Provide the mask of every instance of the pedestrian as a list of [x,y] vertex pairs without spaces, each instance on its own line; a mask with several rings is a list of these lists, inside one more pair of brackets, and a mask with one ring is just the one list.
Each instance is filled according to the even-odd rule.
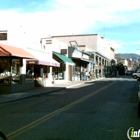
[[85,74],[85,79],[88,80],[89,72],[87,70]]
[[116,74],[116,78],[120,77],[119,76],[119,72],[117,70]]
[[83,68],[82,74],[82,78],[83,82],[85,79],[85,75],[86,73],[84,69]]
[[93,70],[90,70],[89,75],[89,79],[92,80],[93,74]]

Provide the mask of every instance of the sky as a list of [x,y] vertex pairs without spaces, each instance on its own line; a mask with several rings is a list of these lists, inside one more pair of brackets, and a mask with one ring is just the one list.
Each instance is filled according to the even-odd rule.
[[39,45],[39,38],[49,37],[49,36],[53,35],[90,34],[98,34],[103,37],[110,42],[115,49],[115,53],[135,53],[140,55],[140,0],[127,1],[125,0],[64,0],[13,0],[15,1],[7,0],[0,0],[0,18],[1,16],[0,25],[0,30],[8,30],[9,41],[12,45],[17,43],[17,45],[21,43],[22,40],[25,43],[32,40],[33,44]]

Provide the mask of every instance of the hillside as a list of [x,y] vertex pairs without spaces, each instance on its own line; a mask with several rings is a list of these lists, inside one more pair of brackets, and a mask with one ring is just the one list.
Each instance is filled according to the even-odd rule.
[[123,59],[127,59],[132,58],[132,62],[133,61],[139,60],[137,59],[140,58],[140,55],[136,54],[131,53],[133,54],[129,53],[123,53],[125,54],[118,53],[120,54],[115,54],[115,58],[118,58],[119,57]]

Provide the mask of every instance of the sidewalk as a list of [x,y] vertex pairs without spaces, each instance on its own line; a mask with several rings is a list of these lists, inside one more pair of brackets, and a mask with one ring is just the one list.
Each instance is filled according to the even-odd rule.
[[51,86],[47,87],[36,87],[33,89],[32,89],[25,91],[15,93],[7,94],[0,94],[0,104],[11,102],[28,98],[38,95],[48,93],[62,90],[68,88],[70,88],[84,84],[87,82],[91,82],[103,79],[105,78],[99,78],[99,79],[88,81],[76,81],[67,83],[53,84]]
[[18,100],[29,98],[40,94],[48,93],[62,90],[67,88],[71,88],[75,86],[81,85],[85,83],[85,81],[79,81],[77,82],[72,82],[66,83],[54,84],[48,87],[36,87],[33,89],[32,89],[25,91],[15,93],[7,94],[0,94],[0,104],[11,102]]

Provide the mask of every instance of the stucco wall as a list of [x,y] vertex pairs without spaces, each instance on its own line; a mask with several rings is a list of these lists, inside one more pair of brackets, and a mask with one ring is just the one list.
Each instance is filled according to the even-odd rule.
[[99,36],[98,35],[97,42],[97,51],[102,54],[108,58],[110,58],[110,44],[107,42],[109,41],[107,41],[103,38],[102,38]]
[[[85,45],[85,48],[81,47],[81,49],[79,46],[80,51],[82,49],[85,49],[85,51],[95,51],[93,52],[97,51],[102,54],[106,57],[110,59],[114,59],[115,55],[114,56],[114,52],[111,51],[110,48],[111,47],[110,44],[105,38],[101,37],[97,34],[88,34],[86,35],[76,35],[60,36],[52,36],[52,38],[54,38],[60,41],[64,42],[69,45],[70,45],[69,41],[76,41],[78,45]],[[58,48],[58,45],[57,46]]]
[[110,57],[111,59],[115,59],[115,53],[114,49],[110,48]]
[[98,35],[96,34],[92,34],[94,35],[80,35],[66,36],[58,37],[60,36],[53,36],[53,38],[55,38],[66,43],[70,45],[69,41],[76,41],[78,45],[86,45],[91,49],[96,51],[97,49],[97,39]]

